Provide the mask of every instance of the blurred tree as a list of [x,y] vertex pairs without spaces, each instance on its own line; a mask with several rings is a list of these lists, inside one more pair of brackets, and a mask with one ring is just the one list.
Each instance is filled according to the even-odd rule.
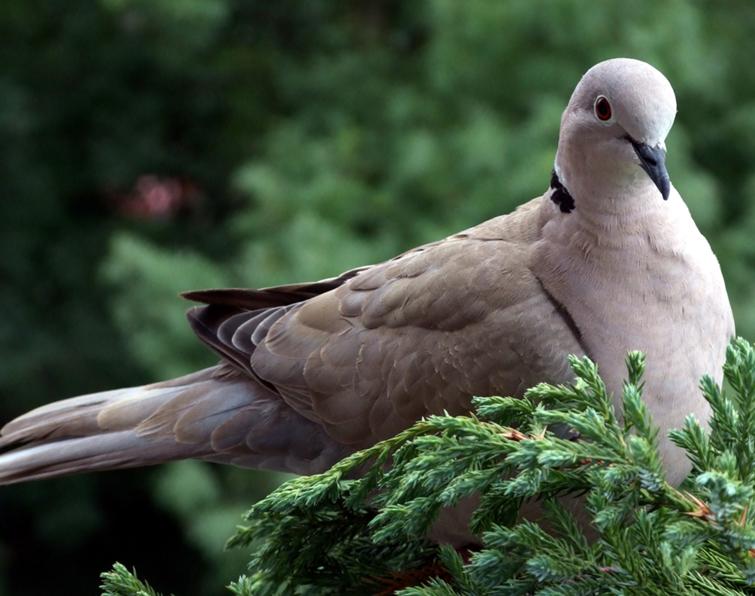
[[[680,112],[668,145],[670,174],[721,258],[741,336],[755,336],[755,203],[747,199],[755,190],[755,76],[745,66],[754,49],[755,6],[743,1],[715,4],[687,1],[585,4],[576,0],[487,1],[419,0],[297,1],[232,0],[8,0],[0,5],[0,193],[0,309],[0,395],[3,420],[55,398],[175,375],[214,362],[184,323],[178,290],[216,285],[260,286],[319,278],[383,258],[509,210],[546,190],[555,149],[560,113],[583,70],[601,59],[623,55],[647,60],[663,70],[676,88]],[[75,593],[91,591],[99,571],[116,559],[137,567],[151,580],[186,594],[207,594],[242,569],[220,568],[220,549],[238,511],[277,482],[275,477],[188,464],[147,472],[108,474],[0,490],[0,585],[13,595],[49,592],[52,581],[33,573],[42,552],[49,559],[48,574]],[[190,576],[163,564],[166,553],[177,554]],[[146,536],[162,560],[150,566],[156,555],[141,546]],[[196,499],[175,500],[189,486]]]

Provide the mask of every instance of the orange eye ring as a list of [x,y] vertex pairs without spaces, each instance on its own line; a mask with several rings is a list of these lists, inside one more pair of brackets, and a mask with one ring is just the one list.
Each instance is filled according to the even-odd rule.
[[609,121],[612,117],[612,108],[610,103],[606,97],[601,95],[596,98],[594,106],[594,111],[596,118],[601,121],[605,122]]

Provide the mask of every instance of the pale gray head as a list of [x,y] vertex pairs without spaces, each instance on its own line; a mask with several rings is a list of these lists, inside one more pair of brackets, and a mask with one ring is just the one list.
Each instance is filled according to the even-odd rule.
[[620,200],[629,196],[639,197],[652,194],[667,199],[671,188],[665,165],[665,139],[672,126],[676,112],[676,100],[672,87],[663,74],[649,64],[633,59],[620,58],[601,62],[586,72],[573,93],[562,118],[556,162],[556,170],[563,184],[579,204],[580,199],[608,201],[613,199]]

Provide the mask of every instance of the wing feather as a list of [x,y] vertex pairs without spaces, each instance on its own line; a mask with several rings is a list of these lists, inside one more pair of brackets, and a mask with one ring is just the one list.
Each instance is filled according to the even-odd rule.
[[540,229],[535,201],[511,215],[497,218],[456,236],[408,252],[380,265],[354,270],[332,280],[260,290],[204,291],[187,295],[211,303],[189,315],[201,338],[244,372],[261,381],[299,414],[323,427],[337,442],[357,448],[395,434],[423,415],[442,412],[461,413],[469,410],[471,396],[496,394],[519,395],[527,386],[543,380],[561,382],[571,377],[565,357],[566,353],[582,353],[577,330],[546,293],[528,265]]

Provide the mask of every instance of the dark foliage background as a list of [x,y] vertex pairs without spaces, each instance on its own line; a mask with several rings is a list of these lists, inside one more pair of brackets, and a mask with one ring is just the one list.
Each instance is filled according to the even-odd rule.
[[[53,399],[180,374],[215,361],[185,326],[178,290],[219,285],[261,286],[328,276],[352,266],[372,262],[511,209],[547,188],[561,111],[582,71],[601,59],[623,55],[646,59],[664,71],[676,88],[680,114],[668,143],[670,174],[721,259],[741,336],[755,336],[755,133],[754,6],[745,0],[716,3],[683,0],[585,3],[578,1],[419,0],[415,1],[115,0],[5,0],[0,5],[0,417],[4,420]],[[185,462],[156,469],[108,473],[0,489],[0,594],[96,593],[98,574],[115,560],[134,566],[154,584],[187,595],[211,595],[243,570],[245,554],[220,550],[244,509],[283,477]]]

